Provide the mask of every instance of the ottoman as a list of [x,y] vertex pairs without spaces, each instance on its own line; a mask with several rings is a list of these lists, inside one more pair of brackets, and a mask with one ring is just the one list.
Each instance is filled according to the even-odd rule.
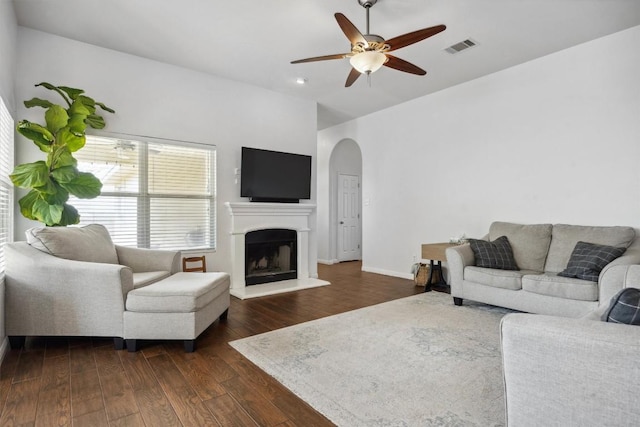
[[167,278],[146,286],[132,290],[127,295],[124,316],[124,335],[128,351],[133,352],[137,351],[137,340],[184,340],[184,350],[192,353],[195,349],[195,339],[217,319],[226,320],[230,303],[230,276],[226,273],[216,272],[214,273],[177,273]]

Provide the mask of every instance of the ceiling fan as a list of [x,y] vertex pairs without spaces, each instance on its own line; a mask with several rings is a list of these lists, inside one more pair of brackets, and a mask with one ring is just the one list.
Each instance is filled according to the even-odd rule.
[[370,34],[369,27],[369,10],[379,0],[358,0],[359,4],[366,9],[366,34],[362,34],[342,13],[335,13],[335,17],[339,26],[351,43],[351,52],[347,53],[329,55],[314,57],[292,61],[292,64],[338,59],[349,58],[352,68],[346,80],[345,87],[350,87],[358,78],[362,74],[369,75],[379,69],[383,65],[397,70],[418,75],[425,75],[426,71],[417,66],[387,53],[418,42],[446,30],[446,25],[439,25],[415,31],[386,40],[378,35]]

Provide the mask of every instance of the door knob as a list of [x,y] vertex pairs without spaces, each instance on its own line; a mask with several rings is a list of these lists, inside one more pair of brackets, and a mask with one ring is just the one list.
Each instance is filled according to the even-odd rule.
[[339,224],[342,224],[340,225],[344,224],[344,221],[340,221]]

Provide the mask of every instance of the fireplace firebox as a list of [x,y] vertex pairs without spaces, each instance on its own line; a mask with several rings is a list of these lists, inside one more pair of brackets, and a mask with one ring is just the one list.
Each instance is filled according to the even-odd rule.
[[297,231],[288,229],[267,229],[248,232],[245,236],[245,277],[246,285],[253,285],[297,278]]

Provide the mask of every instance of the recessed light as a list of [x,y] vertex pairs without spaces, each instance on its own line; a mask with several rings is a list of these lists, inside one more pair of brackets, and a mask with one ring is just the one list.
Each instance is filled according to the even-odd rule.
[[305,85],[308,81],[308,79],[303,77],[299,77],[296,79],[296,83],[300,85]]

